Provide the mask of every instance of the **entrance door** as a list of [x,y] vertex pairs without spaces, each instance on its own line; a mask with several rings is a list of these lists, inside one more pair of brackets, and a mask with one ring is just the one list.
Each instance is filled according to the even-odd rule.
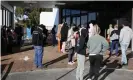
[[74,16],[76,17],[72,17],[72,22],[71,23],[76,25],[77,26],[81,25],[80,24],[80,17],[78,16]]

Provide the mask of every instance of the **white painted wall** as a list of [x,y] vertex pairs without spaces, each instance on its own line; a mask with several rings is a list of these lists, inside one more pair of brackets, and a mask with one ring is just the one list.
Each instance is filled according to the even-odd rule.
[[2,24],[2,10],[0,10],[0,27]]
[[[53,8],[53,12],[41,12],[40,15],[40,24],[41,24],[45,25],[48,30],[51,30],[54,25],[58,26],[59,22],[59,9],[57,8]],[[57,31],[57,26],[56,29]]]

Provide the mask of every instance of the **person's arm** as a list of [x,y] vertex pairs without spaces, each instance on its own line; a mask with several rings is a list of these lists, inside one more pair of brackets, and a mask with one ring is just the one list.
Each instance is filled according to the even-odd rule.
[[88,52],[89,54],[90,46],[90,38],[87,43]]
[[120,31],[119,43],[121,43],[123,39],[123,34],[124,36],[123,30]]
[[109,45],[106,39],[104,38],[103,37],[102,44],[102,53],[104,53],[109,47]]

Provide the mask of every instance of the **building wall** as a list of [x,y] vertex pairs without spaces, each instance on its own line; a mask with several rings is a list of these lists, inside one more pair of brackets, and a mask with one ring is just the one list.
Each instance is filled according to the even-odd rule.
[[[54,25],[58,26],[59,22],[59,9],[57,8],[53,8],[53,11],[51,12],[41,12],[40,15],[40,24],[41,24],[45,25],[48,30],[51,30]],[[56,30],[57,30],[57,29],[56,28]]]
[[7,1],[2,1],[1,4],[1,25],[4,26],[8,26],[6,27],[10,26],[14,27],[13,21],[14,22],[13,18],[13,14],[14,12],[13,7],[6,2]]

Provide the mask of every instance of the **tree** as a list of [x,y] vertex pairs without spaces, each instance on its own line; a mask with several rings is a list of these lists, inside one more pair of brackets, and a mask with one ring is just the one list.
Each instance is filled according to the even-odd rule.
[[24,14],[26,10],[27,10],[29,19],[28,20],[24,20],[23,22],[25,25],[25,26],[29,25],[33,25],[34,23],[34,25],[39,24],[40,14],[40,12],[45,11],[51,11],[51,9],[47,8],[49,9],[43,8],[34,8],[28,9],[23,8],[19,7],[16,7],[16,11],[15,9],[16,13],[16,15],[17,17]]
[[21,15],[23,15],[24,11],[24,8],[18,7],[16,7],[15,14],[17,17]]

